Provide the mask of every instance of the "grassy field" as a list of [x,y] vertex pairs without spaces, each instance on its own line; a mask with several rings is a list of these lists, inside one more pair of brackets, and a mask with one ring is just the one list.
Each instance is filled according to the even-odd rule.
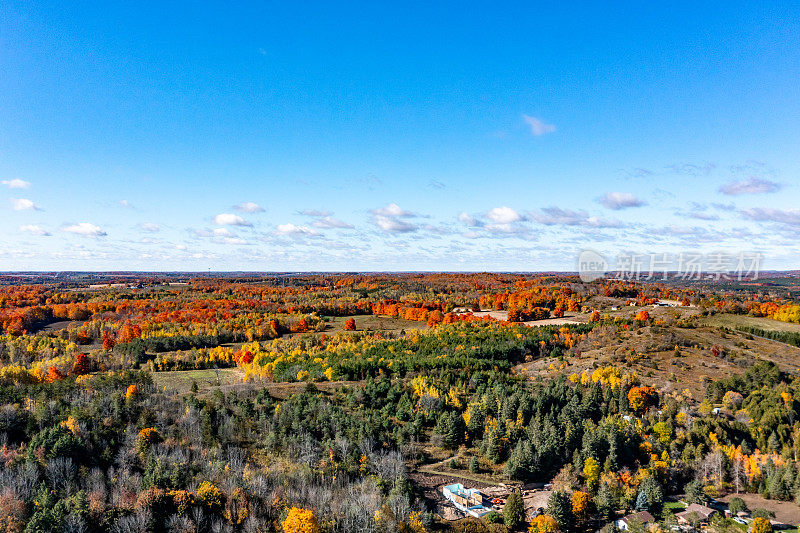
[[168,392],[183,394],[190,392],[193,383],[197,382],[198,392],[205,392],[224,386],[242,382],[244,374],[241,370],[233,368],[214,370],[215,369],[181,371],[161,372],[156,372],[152,374],[155,385],[159,388]]
[[[185,394],[190,392],[193,383],[197,383],[199,395],[218,389],[226,393],[232,390],[257,389],[265,388],[272,397],[283,399],[301,392],[309,385],[305,382],[295,382],[291,383],[279,382],[244,382],[244,371],[237,368],[197,370],[156,372],[152,373],[155,385],[160,389],[173,394]],[[314,387],[323,392],[331,394],[339,387],[363,387],[366,381],[325,381],[312,384]]]
[[[414,329],[422,330],[428,328],[425,322],[405,320],[406,319],[371,315],[357,315],[352,317],[356,321],[356,331],[384,331],[397,332],[404,331],[408,332]],[[328,321],[326,329],[324,333],[329,334],[344,331],[344,323],[349,317],[326,317]]]
[[732,329],[743,326],[748,327],[755,327],[770,331],[784,331],[800,333],[800,324],[789,323],[761,317],[755,317],[747,315],[717,314],[703,319],[703,323],[710,326],[727,327]]

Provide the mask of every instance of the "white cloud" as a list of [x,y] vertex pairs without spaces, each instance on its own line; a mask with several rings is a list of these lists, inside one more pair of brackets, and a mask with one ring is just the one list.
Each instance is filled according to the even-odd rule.
[[524,121],[530,126],[531,132],[534,136],[541,136],[556,131],[556,127],[552,124],[548,124],[537,118],[527,115],[523,115]]
[[526,225],[513,223],[499,223],[486,226],[487,231],[494,234],[513,235],[522,235],[527,234],[531,231]]
[[159,232],[161,228],[160,227],[159,225],[151,222],[145,222],[140,225],[140,228],[144,231],[148,232],[153,233]]
[[620,210],[633,207],[640,207],[646,205],[647,203],[630,193],[616,192],[610,192],[601,197],[596,200],[606,208],[614,210]]
[[662,234],[666,234],[674,236],[683,236],[701,234],[707,232],[704,229],[696,227],[692,227],[673,225],[668,226],[664,227],[657,230],[657,233]]
[[300,210],[299,214],[310,217],[324,217],[332,215],[332,213],[328,211],[320,210],[309,209],[305,209],[301,211]]
[[252,223],[235,214],[223,213],[224,214],[219,214],[214,217],[214,223],[217,225],[244,226],[252,226]]
[[122,199],[124,200],[121,200],[117,203],[123,208],[131,208],[132,206],[128,200]]
[[216,228],[210,233],[215,237],[233,237],[234,235],[231,231],[226,228]]
[[250,244],[246,240],[239,237],[225,237],[215,241],[223,244],[234,245],[245,245]]
[[40,210],[42,209],[32,201],[28,199],[17,199],[11,198],[12,205],[14,210],[18,211],[27,210]]
[[33,235],[42,236],[49,236],[52,234],[37,225],[23,225],[18,227],[20,232],[28,233]]
[[484,225],[483,222],[465,212],[463,212],[458,215],[458,220],[464,224],[471,227],[480,227]]
[[62,227],[62,231],[95,238],[105,236],[108,234],[99,227],[93,224],[86,222],[70,225]]
[[276,227],[276,232],[283,235],[316,235],[319,233],[312,229],[305,226],[299,226],[292,223],[287,223],[285,224],[281,224]]
[[522,220],[523,218],[518,212],[513,209],[506,206],[501,207],[496,207],[492,209],[487,213],[487,217],[496,224],[508,224]]
[[19,179],[13,179],[11,180],[4,180],[0,183],[5,186],[12,189],[26,189],[30,187],[32,183]]
[[329,216],[324,216],[316,220],[311,224],[315,227],[323,229],[329,229],[333,228],[350,229],[354,227],[354,226],[346,222],[333,218]]
[[713,221],[720,220],[719,216],[715,214],[702,211],[692,211],[688,213],[688,216],[695,219],[709,221]]
[[404,210],[394,203],[390,203],[385,207],[371,210],[372,216],[372,222],[383,231],[387,233],[409,233],[417,230],[418,226],[402,219],[403,218],[412,218],[418,216],[413,213]]
[[781,184],[769,180],[753,177],[743,180],[731,182],[719,188],[719,192],[726,195],[733,195],[756,194],[769,193],[776,192],[782,188]]
[[415,216],[414,213],[404,210],[394,203],[391,203],[386,206],[387,207],[375,209],[371,211],[373,214],[391,217],[411,217]]
[[243,202],[233,207],[234,209],[241,212],[250,213],[256,213],[263,212],[266,210],[256,203],[252,202]]
[[622,227],[622,222],[612,219],[602,219],[595,216],[589,216],[585,210],[575,211],[556,207],[542,208],[541,212],[532,214],[533,219],[542,224],[549,225],[579,226],[599,228],[607,228]]
[[389,233],[407,233],[417,231],[417,226],[406,221],[394,217],[382,215],[374,215],[373,221],[382,231]]
[[748,208],[742,210],[742,214],[749,219],[757,221],[762,221],[775,222],[792,226],[800,227],[800,209],[789,209],[785,210],[772,208]]

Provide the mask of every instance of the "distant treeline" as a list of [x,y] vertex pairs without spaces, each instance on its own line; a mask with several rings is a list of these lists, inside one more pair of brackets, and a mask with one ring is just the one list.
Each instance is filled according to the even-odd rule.
[[749,326],[741,326],[736,329],[742,332],[780,342],[798,347],[800,347],[800,333],[784,331],[766,330],[757,327]]

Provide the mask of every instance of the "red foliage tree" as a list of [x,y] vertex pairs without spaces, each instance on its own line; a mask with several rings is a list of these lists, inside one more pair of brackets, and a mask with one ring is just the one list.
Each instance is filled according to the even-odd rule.
[[112,350],[116,343],[113,337],[109,331],[103,331],[102,336],[102,345],[104,350],[108,351]]
[[82,375],[87,374],[92,370],[93,362],[87,354],[83,353],[78,353],[72,371],[73,375]]
[[356,324],[354,318],[348,318],[344,323],[344,330],[349,331],[355,331],[356,329]]

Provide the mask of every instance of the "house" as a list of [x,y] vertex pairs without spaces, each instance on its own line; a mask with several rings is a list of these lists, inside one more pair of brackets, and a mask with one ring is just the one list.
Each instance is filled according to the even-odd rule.
[[647,511],[641,511],[626,516],[616,521],[616,525],[619,530],[625,531],[629,530],[631,523],[637,523],[644,525],[655,522],[655,518]]
[[477,518],[479,518],[491,512],[491,503],[487,500],[488,507],[484,505],[484,495],[477,489],[467,489],[461,484],[452,484],[444,487],[442,490],[444,497],[452,503],[459,510]]
[[692,503],[682,512],[675,515],[680,524],[690,524],[692,521],[692,513],[695,513],[700,522],[708,522],[711,517],[718,512],[716,510],[706,506],[694,503]]

